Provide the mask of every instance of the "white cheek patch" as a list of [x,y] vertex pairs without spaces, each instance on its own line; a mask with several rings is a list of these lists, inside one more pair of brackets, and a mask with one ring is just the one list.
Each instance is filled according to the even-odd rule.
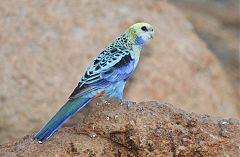
[[142,45],[151,38],[151,35],[148,33],[143,33],[135,39],[135,44],[138,45]]
[[145,33],[142,37],[142,38],[144,41],[148,40],[148,37]]

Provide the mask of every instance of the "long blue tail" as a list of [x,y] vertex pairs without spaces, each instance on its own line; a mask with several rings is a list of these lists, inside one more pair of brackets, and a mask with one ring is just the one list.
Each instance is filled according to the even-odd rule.
[[91,99],[92,98],[84,98],[78,97],[80,98],[72,99],[68,100],[61,108],[47,123],[32,139],[33,140],[38,140],[39,143],[42,143],[48,139],[64,122],[65,121],[70,118],[73,114],[77,112],[87,104]]

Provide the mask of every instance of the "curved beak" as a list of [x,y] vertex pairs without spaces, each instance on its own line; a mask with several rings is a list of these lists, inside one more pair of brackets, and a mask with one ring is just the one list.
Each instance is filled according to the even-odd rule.
[[152,40],[155,34],[155,32],[153,31],[151,32],[150,33],[150,37]]

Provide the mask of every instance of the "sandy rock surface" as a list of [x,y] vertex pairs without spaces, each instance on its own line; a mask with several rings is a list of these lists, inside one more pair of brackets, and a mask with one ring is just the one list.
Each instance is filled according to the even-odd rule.
[[185,110],[227,117],[240,117],[236,107],[237,101],[233,90],[226,79],[218,61],[205,45],[194,33],[191,23],[173,6],[165,1],[139,1],[135,0],[129,1],[96,1],[83,0],[79,1],[58,0],[46,1],[21,1],[9,0],[1,2],[0,7],[0,87],[0,142],[5,142],[15,138],[20,137],[33,130],[37,131],[66,100],[89,64],[93,60],[97,53],[104,49],[111,41],[122,33],[130,25],[139,21],[145,21],[150,23],[155,27],[156,33],[155,39],[147,44],[142,53],[139,67],[127,86],[125,94],[128,99],[136,101],[149,100],[159,100],[172,103]]
[[0,146],[0,156],[15,157],[13,156],[23,157],[44,156],[42,157],[53,156],[108,156],[127,156],[131,157],[138,156],[213,156],[238,156],[240,152],[239,144],[240,142],[240,121],[232,119],[225,119],[185,112],[176,108],[169,104],[151,101],[153,102],[144,102],[127,107],[116,102],[110,102],[110,104],[103,104],[99,106],[95,106],[90,113],[78,127],[72,127],[62,128],[57,132],[48,141],[43,144],[39,144],[30,140],[32,135],[28,135],[18,141],[6,144]]

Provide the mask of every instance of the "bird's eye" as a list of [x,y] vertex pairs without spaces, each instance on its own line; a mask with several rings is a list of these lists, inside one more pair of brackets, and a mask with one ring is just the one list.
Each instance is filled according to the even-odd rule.
[[147,31],[147,27],[145,26],[143,26],[142,25],[141,30],[146,31]]

